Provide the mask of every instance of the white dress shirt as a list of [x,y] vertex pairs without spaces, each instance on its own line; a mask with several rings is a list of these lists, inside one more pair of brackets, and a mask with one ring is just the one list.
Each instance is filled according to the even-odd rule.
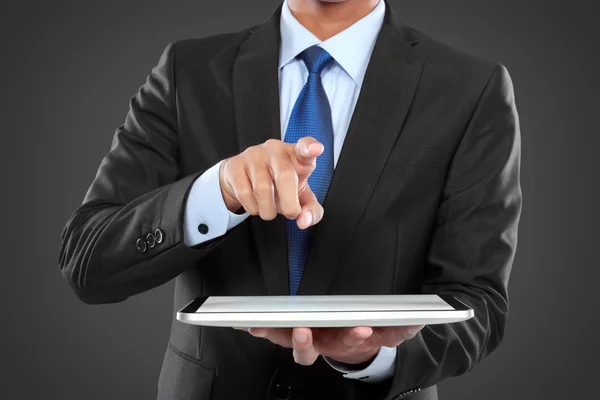
[[[372,12],[348,28],[323,42],[300,24],[292,14],[286,0],[282,6],[280,25],[281,43],[279,61],[279,80],[281,140],[284,140],[288,122],[296,100],[307,80],[308,71],[303,61],[295,57],[310,46],[318,45],[329,53],[334,60],[321,74],[323,85],[331,107],[334,139],[334,168],[337,163],[360,91],[375,42],[383,22],[385,11],[385,2],[381,0]],[[227,209],[221,194],[219,179],[219,170],[221,161],[206,171],[196,180],[191,189],[185,206],[184,225],[184,242],[191,246],[219,237],[249,217],[249,213],[239,215],[231,212]],[[346,365],[324,358],[333,368],[343,373],[345,378],[356,379],[374,383],[382,381],[393,375],[396,353],[396,348],[383,347],[370,365],[362,370],[352,370]],[[201,234],[197,228],[200,223],[208,225],[210,230],[205,234]]]

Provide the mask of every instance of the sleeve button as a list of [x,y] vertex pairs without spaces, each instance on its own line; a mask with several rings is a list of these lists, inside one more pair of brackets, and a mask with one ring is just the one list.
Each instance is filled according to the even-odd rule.
[[163,233],[161,229],[156,229],[154,233],[155,242],[160,245],[163,241],[164,237]]
[[206,224],[202,223],[198,226],[198,231],[202,234],[207,234],[209,230],[208,226]]
[[145,241],[140,238],[138,238],[136,242],[136,247],[139,252],[144,253],[147,251],[147,245]]
[[154,248],[156,244],[156,240],[154,235],[151,233],[149,233],[146,237],[146,241],[147,245],[151,248]]

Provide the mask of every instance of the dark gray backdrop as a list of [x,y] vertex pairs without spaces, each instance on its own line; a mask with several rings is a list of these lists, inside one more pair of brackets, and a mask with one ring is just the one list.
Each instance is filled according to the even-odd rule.
[[[117,305],[90,306],[79,303],[59,274],[57,262],[62,227],[82,199],[104,154],[108,151],[114,130],[124,121],[129,102],[169,41],[236,30],[264,21],[279,2],[275,0],[227,0],[207,2],[198,0],[144,1],[24,1],[15,9],[4,9],[0,18],[2,89],[2,223],[0,227],[2,252],[2,365],[0,397],[8,399],[152,399],[171,320],[172,288],[171,283]],[[552,2],[539,0],[454,0],[391,0],[406,23],[462,49],[501,62],[508,67],[514,81],[523,134],[523,160],[522,181],[525,198],[518,253],[511,280],[511,315],[504,344],[467,376],[449,380],[440,386],[442,399],[569,399],[591,394],[598,369],[594,367],[599,351],[596,339],[599,301],[596,292],[599,264],[597,258],[598,191],[597,122],[600,103],[598,20],[591,1]]]

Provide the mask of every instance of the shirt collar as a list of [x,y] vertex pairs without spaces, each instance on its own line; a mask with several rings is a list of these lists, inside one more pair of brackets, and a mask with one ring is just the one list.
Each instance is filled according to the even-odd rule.
[[322,42],[302,25],[298,21],[292,14],[286,0],[282,6],[280,24],[281,44],[279,62],[280,69],[293,60],[296,56],[309,47],[318,45],[328,52],[356,83],[361,86],[376,40],[382,25],[385,13],[385,2],[380,0],[377,6],[367,15],[343,31]]

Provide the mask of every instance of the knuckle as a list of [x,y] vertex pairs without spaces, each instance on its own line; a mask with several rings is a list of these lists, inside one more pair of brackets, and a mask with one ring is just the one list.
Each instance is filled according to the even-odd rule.
[[234,170],[235,162],[236,157],[232,157],[223,161],[221,168],[223,172],[223,173],[228,174],[226,173],[230,172],[233,168]]
[[257,206],[256,206],[252,192],[249,188],[245,187],[242,189],[237,191],[236,196],[238,200],[242,205],[247,212],[252,215],[256,215],[258,211]]
[[300,213],[301,209],[299,206],[295,207],[289,206],[283,206],[281,210],[281,214],[285,216],[288,219],[293,219],[297,218]]
[[260,211],[261,218],[265,220],[265,221],[269,221],[274,220],[277,216],[277,211],[274,207],[268,206],[266,206],[261,208],[261,213]]
[[268,139],[268,140],[264,142],[262,146],[269,149],[272,149],[280,146],[281,142],[280,140],[272,139]]
[[[236,190],[237,196],[239,200],[247,200],[252,197],[252,192],[250,188],[246,186],[242,186],[244,187],[238,187]],[[236,187],[234,183],[234,188]]]
[[275,219],[277,214],[274,212],[266,211],[262,211],[261,209],[260,214],[261,220],[270,221],[274,219]]
[[232,184],[235,177],[239,176],[244,169],[244,162],[242,158],[236,156],[225,161],[223,165],[223,173],[227,176],[232,177]]
[[253,201],[244,200],[240,200],[240,202],[245,210],[251,215],[255,216],[258,215],[259,211],[257,206],[256,205]]
[[243,157],[241,155],[237,155],[226,160],[224,166],[226,168],[236,168],[243,167],[244,163]]
[[256,183],[254,187],[254,191],[257,195],[262,196],[268,195],[272,192],[273,188],[272,184],[263,180],[260,180],[262,181]]
[[283,181],[287,181],[296,182],[298,181],[298,177],[297,174],[293,168],[290,164],[289,164],[281,168],[277,171],[275,175],[275,179]]
[[267,200],[268,201],[261,201],[258,203],[259,211],[260,215],[263,220],[270,220],[274,219],[277,215],[277,211],[274,205],[271,201]]
[[262,151],[256,146],[251,146],[243,151],[240,155],[242,156],[242,158],[248,159],[250,160],[254,158],[258,153]]

